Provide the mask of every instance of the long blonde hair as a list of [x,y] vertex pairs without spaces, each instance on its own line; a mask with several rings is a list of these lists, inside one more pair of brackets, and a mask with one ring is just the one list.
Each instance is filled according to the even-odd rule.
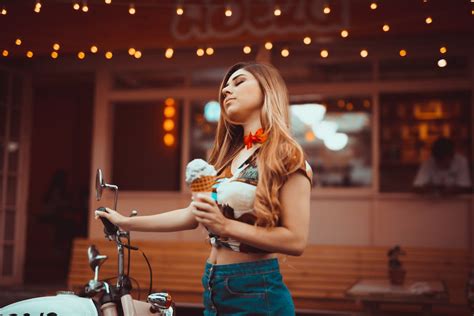
[[236,155],[243,147],[243,126],[230,124],[223,107],[224,96],[222,90],[233,73],[240,69],[244,69],[252,74],[258,82],[263,95],[263,102],[260,117],[263,130],[268,136],[268,140],[262,144],[257,159],[257,164],[259,172],[259,176],[254,207],[256,218],[256,226],[274,227],[280,223],[281,205],[279,198],[280,190],[290,174],[294,172],[304,164],[304,155],[301,147],[291,136],[289,126],[289,102],[287,88],[279,72],[272,66],[268,64],[252,62],[238,63],[232,66],[224,77],[219,89],[219,100],[221,111],[221,115],[219,119],[213,148],[211,152],[209,161],[218,170],[228,165]]

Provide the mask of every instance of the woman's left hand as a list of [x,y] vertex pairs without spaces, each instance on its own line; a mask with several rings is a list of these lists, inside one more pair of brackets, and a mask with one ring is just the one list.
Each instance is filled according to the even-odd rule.
[[220,236],[225,237],[226,233],[227,226],[229,221],[221,212],[215,201],[211,197],[204,194],[197,194],[195,200],[191,204],[194,208],[192,211],[195,216],[196,220],[204,225],[211,232]]

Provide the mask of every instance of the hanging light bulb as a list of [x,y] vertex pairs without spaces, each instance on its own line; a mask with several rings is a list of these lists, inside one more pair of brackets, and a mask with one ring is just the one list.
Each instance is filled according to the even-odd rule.
[[176,14],[180,16],[184,14],[184,10],[182,5],[178,5],[176,10]]
[[443,68],[447,66],[447,62],[446,59],[442,58],[440,59],[439,59],[437,63],[440,68]]
[[165,53],[165,57],[169,59],[171,59],[173,57],[174,51],[172,48],[167,48],[169,49],[166,49]]
[[81,60],[85,58],[85,53],[81,51],[80,51],[77,56],[79,57],[77,58]]
[[18,47],[19,46],[22,44],[22,40],[19,38],[18,37],[15,41],[15,43]]
[[73,9],[77,11],[80,9],[80,6],[78,2],[76,1],[74,1],[73,5]]
[[1,12],[2,15],[7,15],[8,12],[7,11],[6,7],[4,6],[3,5]]
[[266,42],[264,46],[265,46],[265,49],[270,50],[273,48],[273,44],[270,42]]
[[274,14],[276,16],[280,16],[282,12],[281,11],[280,7],[277,5],[276,7],[275,5]]
[[431,24],[433,21],[434,20],[430,17],[428,17],[425,19],[425,23],[427,24]]
[[324,14],[329,14],[331,11],[331,9],[328,3],[327,2],[324,6],[323,11]]
[[3,50],[2,55],[2,56],[7,57],[9,55],[9,51],[8,50]]
[[200,48],[198,48],[196,52],[197,56],[201,57],[203,56],[205,52],[204,53],[204,49]]
[[213,55],[214,51],[215,50],[211,47],[208,47],[206,50],[206,54],[210,56],[211,55]]
[[372,1],[370,5],[370,9],[374,10],[377,9],[378,6],[376,1]]
[[346,30],[342,30],[341,33],[341,37],[345,38],[349,36],[349,32]]
[[51,54],[51,56],[53,59],[57,59],[58,57],[58,53],[55,51],[54,50]]
[[87,1],[85,0],[83,0],[83,4],[82,9],[83,12],[88,12],[89,10],[87,3]]
[[113,56],[112,52],[108,51],[105,53],[106,60],[107,59],[111,59]]
[[281,52],[281,56],[284,57],[288,57],[289,55],[289,50],[285,48],[286,49],[282,49]]
[[384,32],[388,32],[390,30],[390,26],[388,24],[384,24],[382,28]]
[[231,17],[232,15],[232,10],[230,6],[231,5],[228,5],[225,10],[225,16],[227,17]]
[[107,4],[111,4],[112,2],[112,0],[105,0],[106,5]]
[[93,53],[97,53],[98,51],[98,47],[94,45],[92,47],[91,45],[90,51]]
[[322,50],[321,50],[320,54],[322,58],[327,58],[329,55],[328,50],[324,49]]
[[311,44],[312,40],[310,39],[312,38],[308,36],[303,39],[304,44],[308,45]]
[[403,49],[399,51],[399,55],[402,57],[405,57],[407,55],[407,51],[404,49]]
[[368,51],[364,49],[360,52],[361,57],[366,58],[368,55]]
[[252,50],[250,46],[246,45],[248,46],[244,46],[243,48],[243,52],[246,54],[250,54]]
[[53,45],[53,49],[56,51],[58,51],[60,49],[60,45],[58,43],[54,43]]
[[129,14],[134,15],[136,12],[135,6],[132,2],[129,7]]
[[35,5],[34,12],[39,13],[40,13],[41,7],[42,6],[40,0],[37,0]]
[[138,50],[134,53],[134,57],[137,59],[139,59],[143,56],[142,55],[141,51],[138,51]]
[[129,48],[128,53],[131,57],[132,56],[134,55],[136,51],[135,48]]
[[443,54],[447,53],[447,48],[443,46],[443,47],[440,48],[440,53]]

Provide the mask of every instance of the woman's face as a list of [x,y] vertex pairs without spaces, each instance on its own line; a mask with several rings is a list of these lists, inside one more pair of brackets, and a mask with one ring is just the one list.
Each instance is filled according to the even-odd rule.
[[258,82],[254,76],[249,72],[243,69],[239,69],[231,75],[222,90],[222,93],[224,97],[223,102],[223,108],[228,117],[230,122],[234,124],[242,124],[248,122],[249,119],[255,118],[259,118],[260,112],[263,102],[263,95]]

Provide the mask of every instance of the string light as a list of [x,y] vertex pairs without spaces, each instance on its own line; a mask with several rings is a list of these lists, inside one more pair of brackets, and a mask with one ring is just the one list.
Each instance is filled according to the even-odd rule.
[[77,57],[81,60],[85,58],[85,53],[81,51],[80,51],[77,56],[79,56]]
[[368,55],[368,51],[364,49],[360,51],[360,53],[361,57],[366,58]]
[[138,50],[134,53],[134,57],[137,59],[139,59],[143,56],[142,55],[141,51],[138,51]]
[[73,5],[73,9],[77,11],[78,10],[80,9],[80,6],[78,2],[74,2]]
[[440,59],[439,59],[437,63],[440,68],[443,68],[447,66],[447,62],[446,59],[442,58]]
[[175,116],[176,110],[173,106],[166,106],[164,109],[164,116],[167,118],[171,118]]
[[443,46],[443,47],[440,48],[440,53],[443,54],[447,53],[447,48]]
[[92,47],[91,45],[90,51],[93,53],[97,53],[98,51],[98,50],[97,46],[93,45]]
[[28,58],[32,58],[33,56],[34,55],[32,51],[27,51],[26,55]]
[[341,37],[345,38],[349,36],[349,32],[346,30],[342,30],[341,33]]
[[275,16],[280,16],[281,14],[281,8],[280,10],[279,6],[275,6],[274,13]]
[[388,32],[390,30],[390,26],[388,24],[384,24],[382,28],[384,32]]
[[225,16],[227,17],[231,17],[232,15],[232,11],[230,6],[227,6],[225,10]]
[[175,125],[174,121],[171,119],[166,119],[163,123],[163,129],[168,132],[174,129]]
[[131,57],[132,56],[135,54],[136,50],[133,48],[129,48],[128,53]]
[[331,12],[331,8],[330,8],[329,4],[325,4],[325,5],[323,9],[323,13],[325,14],[329,14]]
[[265,46],[265,49],[270,50],[273,48],[273,44],[270,42],[266,42],[264,46]]
[[399,54],[401,57],[405,57],[407,55],[407,51],[403,49],[399,51]]
[[9,54],[8,50],[3,50],[2,55],[2,56],[7,57]]
[[430,17],[428,17],[425,19],[425,23],[427,24],[431,24],[433,21],[434,20]]
[[84,0],[83,1],[82,11],[86,13],[87,12],[89,11],[88,4],[87,6],[87,2],[88,1]]
[[307,36],[307,38],[306,36],[303,40],[304,44],[308,45],[311,44],[311,40],[312,41],[310,37]]
[[1,12],[2,15],[7,15],[8,12],[7,11],[6,7],[4,6],[3,5]]
[[165,57],[169,59],[173,57],[174,51],[172,48],[167,48],[165,52]]
[[244,46],[243,48],[243,52],[246,54],[250,54],[252,50],[250,46]]
[[173,98],[168,98],[166,99],[165,100],[165,104],[167,107],[171,107],[175,105],[176,103],[175,99]]
[[60,49],[60,45],[58,43],[54,43],[53,46],[53,50],[58,51]]
[[132,2],[129,7],[129,13],[130,15],[134,15],[136,12],[135,6]]
[[184,14],[184,10],[182,6],[183,5],[178,5],[176,10],[176,14],[180,16]]
[[169,133],[166,133],[164,136],[163,140],[165,145],[169,147],[173,145],[175,141],[175,139],[173,135]]
[[35,5],[34,12],[39,13],[40,13],[41,7],[42,6],[40,0],[37,0]]
[[376,2],[374,0],[370,5],[370,9],[374,10],[377,9],[378,6]]
[[58,57],[58,52],[54,51],[51,53],[51,57],[54,59],[57,59]]
[[202,57],[204,54],[204,50],[202,48],[198,48],[196,52],[197,56]]
[[281,52],[281,56],[284,57],[288,57],[289,55],[289,50],[285,48],[286,49],[282,49]]
[[330,55],[329,54],[328,50],[324,49],[322,50],[321,50],[320,54],[322,58],[326,58]]
[[20,46],[22,43],[21,39],[19,38],[18,37],[15,41],[15,44],[18,46]]
[[208,47],[206,50],[206,54],[209,55],[209,56],[214,54],[214,49],[212,47]]
[[105,0],[106,5],[107,4],[111,4],[112,2],[112,0]]
[[106,60],[107,59],[111,59],[113,56],[112,52],[108,51],[105,53]]

